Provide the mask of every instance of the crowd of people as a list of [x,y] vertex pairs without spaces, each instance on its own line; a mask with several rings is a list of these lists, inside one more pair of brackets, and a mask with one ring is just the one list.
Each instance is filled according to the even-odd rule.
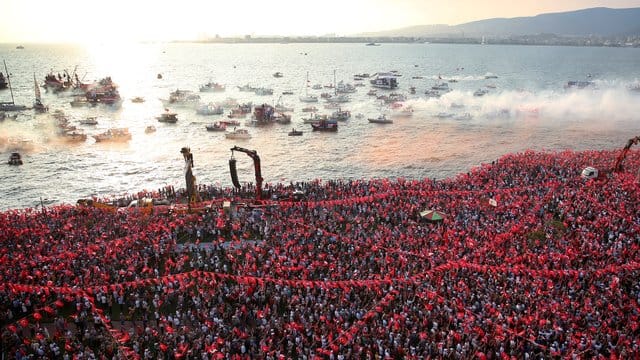
[[[200,185],[201,199],[212,200],[215,206],[193,206],[194,211],[157,211],[121,210],[79,205],[0,212],[0,296],[1,354],[10,359],[257,359],[397,359],[450,358],[455,359],[628,358],[640,352],[640,235],[639,186],[633,170],[640,168],[640,153],[631,151],[625,161],[628,172],[606,173],[599,179],[582,179],[579,174],[586,165],[608,170],[617,155],[614,151],[554,152],[527,152],[508,155],[448,180],[421,179],[335,180],[266,185],[267,198],[257,206],[220,207],[224,199],[247,204],[253,196],[251,185],[239,191]],[[444,212],[444,221],[428,221],[420,215],[425,208]],[[170,190],[172,197],[180,199],[184,192]]]

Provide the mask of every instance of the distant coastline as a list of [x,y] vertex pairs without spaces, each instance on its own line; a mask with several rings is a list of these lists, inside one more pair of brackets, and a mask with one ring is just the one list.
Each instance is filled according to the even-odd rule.
[[466,37],[462,36],[430,37],[375,37],[347,36],[343,37],[331,36],[296,36],[288,37],[274,36],[268,37],[264,36],[256,37],[248,35],[241,37],[216,37],[204,39],[176,41],[183,43],[210,43],[233,44],[276,44],[299,43],[374,43],[378,44],[393,43],[429,43],[452,44],[479,44],[488,45],[492,44],[509,45],[536,45],[559,46],[583,46],[606,47],[640,47],[640,36],[634,37],[600,37],[560,36],[552,34],[530,35],[502,37]]

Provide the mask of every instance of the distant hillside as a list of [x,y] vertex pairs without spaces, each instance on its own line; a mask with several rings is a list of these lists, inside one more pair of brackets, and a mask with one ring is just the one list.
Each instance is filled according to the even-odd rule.
[[531,17],[503,18],[486,19],[453,26],[443,25],[429,25],[415,26],[399,29],[372,33],[360,34],[364,36],[398,36],[421,37],[454,35],[477,36],[500,36],[546,34],[550,34],[574,36],[601,36],[606,37],[624,35],[640,35],[640,8],[615,9],[600,7],[567,12],[543,14]]

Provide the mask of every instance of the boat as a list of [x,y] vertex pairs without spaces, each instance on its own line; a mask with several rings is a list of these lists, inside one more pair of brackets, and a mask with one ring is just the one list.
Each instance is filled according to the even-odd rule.
[[367,46],[380,46],[380,44],[374,42],[370,42],[365,45]]
[[302,112],[316,112],[319,110],[314,106],[307,106],[309,107],[304,107],[302,110]]
[[282,92],[282,95],[293,95],[293,91],[289,90],[286,90]]
[[590,87],[595,87],[595,83],[592,81],[568,81],[566,85],[563,87],[566,89],[582,89]]
[[33,77],[34,78],[34,82],[35,98],[33,106],[33,108],[36,112],[43,113],[48,111],[48,106],[44,105],[42,102],[41,97],[41,93],[40,88],[36,80],[35,73]]
[[88,118],[79,121],[80,124],[85,125],[96,125],[98,124],[97,117],[93,116],[89,117],[86,117]]
[[249,139],[251,138],[251,134],[249,133],[247,129],[238,129],[234,128],[234,130],[230,132],[225,132],[225,138],[230,139]]
[[216,123],[207,124],[206,127],[207,131],[217,132],[224,131],[225,131],[227,126],[225,123],[219,122],[214,122]]
[[430,88],[433,90],[443,91],[447,92],[451,91],[451,89],[448,84],[449,83],[443,82],[439,82]]
[[91,104],[86,98],[85,96],[76,96],[70,103],[71,106],[74,107],[83,107],[90,106]]
[[122,104],[122,99],[118,91],[118,87],[114,81],[108,76],[86,87],[85,94],[87,101],[93,105],[99,104],[103,104],[111,106],[118,107]]
[[386,117],[387,116],[383,114],[375,118],[368,118],[368,120],[370,123],[383,124],[388,124],[393,123],[393,120]]
[[439,91],[435,90],[429,89],[425,91],[425,95],[429,98],[440,98],[442,94]]
[[238,86],[238,90],[244,92],[253,92],[257,89],[256,88],[248,84],[242,86]]
[[497,79],[498,77],[497,75],[491,74],[490,73],[484,76],[486,77],[483,78],[488,79]]
[[133,103],[142,103],[146,100],[142,97],[137,96],[137,97],[132,98],[131,101]]
[[173,112],[170,112],[169,109],[165,109],[165,112],[160,115],[161,116],[156,117],[159,122],[170,123],[175,123],[178,121],[177,114]]
[[7,77],[6,78],[3,72],[0,72],[0,90],[8,88],[8,84]]
[[237,126],[241,125],[241,122],[237,120],[229,119],[231,120],[221,120],[220,123],[225,124],[227,126]]
[[155,132],[156,130],[155,126],[151,125],[150,125],[145,128],[145,133],[147,133],[147,134]]
[[366,95],[371,96],[377,96],[377,90],[373,89],[372,89],[366,93],[368,94]]
[[370,80],[370,83],[373,87],[385,89],[394,89],[398,87],[397,75],[390,73],[378,73],[376,78]]
[[105,132],[91,136],[98,142],[122,142],[129,141],[132,137],[128,129],[129,128],[111,128]]
[[161,99],[164,106],[181,106],[185,107],[197,106],[200,101],[200,96],[196,94],[189,90],[184,90],[176,89],[175,91],[170,93],[169,99]]
[[356,87],[353,85],[349,83],[345,83],[341,81],[336,85],[335,89],[336,93],[353,93],[357,91]]
[[23,45],[20,45],[16,46],[16,49],[20,49],[20,50],[24,49],[24,46]]
[[435,115],[434,116],[434,117],[442,119],[451,118],[456,114],[444,112],[441,112]]
[[283,77],[283,74],[281,72],[277,72],[273,74],[273,77],[278,78],[279,78]]
[[301,136],[303,135],[303,131],[297,130],[294,127],[288,134],[288,136]]
[[10,155],[8,162],[9,165],[15,165],[13,166],[23,165],[23,160],[22,162],[21,156],[19,152],[12,152]]
[[211,103],[207,104],[202,104],[196,109],[196,113],[200,115],[220,115],[224,113],[224,109],[221,106]]
[[473,116],[469,113],[468,112],[466,113],[454,116],[454,119],[457,120],[469,120],[473,119]]
[[322,120],[315,122],[311,123],[312,129],[314,131],[332,132],[336,132],[338,129],[338,125],[337,121],[331,120]]
[[479,97],[486,95],[489,91],[485,89],[477,89],[473,94],[474,96]]
[[64,141],[71,143],[84,142],[86,141],[87,137],[87,135],[81,132],[79,132],[74,129],[75,130],[64,131],[61,135]]
[[268,95],[273,95],[273,90],[274,89],[261,87],[254,90],[254,93],[257,95],[263,96]]
[[339,109],[335,111],[329,116],[329,120],[344,121],[348,120],[351,116],[351,115],[350,111]]
[[318,102],[318,97],[314,95],[310,95],[308,92],[309,86],[309,73],[307,72],[306,76],[305,95],[300,97],[299,100],[306,103]]
[[209,82],[199,87],[201,93],[202,92],[222,92],[226,90],[226,86],[218,83],[210,82]]
[[328,120],[328,116],[326,115],[320,115],[316,113],[312,113],[312,114],[310,117],[306,118],[302,118],[304,124],[310,124],[315,123],[320,121],[324,121]]
[[9,73],[7,69],[6,63],[7,62],[3,60],[5,69],[6,77],[7,84],[10,91],[11,97],[11,102],[0,102],[0,111],[20,111],[25,110],[28,108],[26,106],[22,105],[16,105],[14,99],[13,93],[11,85]]

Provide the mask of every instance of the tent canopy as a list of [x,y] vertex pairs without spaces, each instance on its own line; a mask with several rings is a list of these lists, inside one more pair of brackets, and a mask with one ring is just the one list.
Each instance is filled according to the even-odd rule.
[[421,211],[420,214],[421,217],[430,221],[442,221],[446,215],[442,212],[436,210],[426,209],[428,210]]

